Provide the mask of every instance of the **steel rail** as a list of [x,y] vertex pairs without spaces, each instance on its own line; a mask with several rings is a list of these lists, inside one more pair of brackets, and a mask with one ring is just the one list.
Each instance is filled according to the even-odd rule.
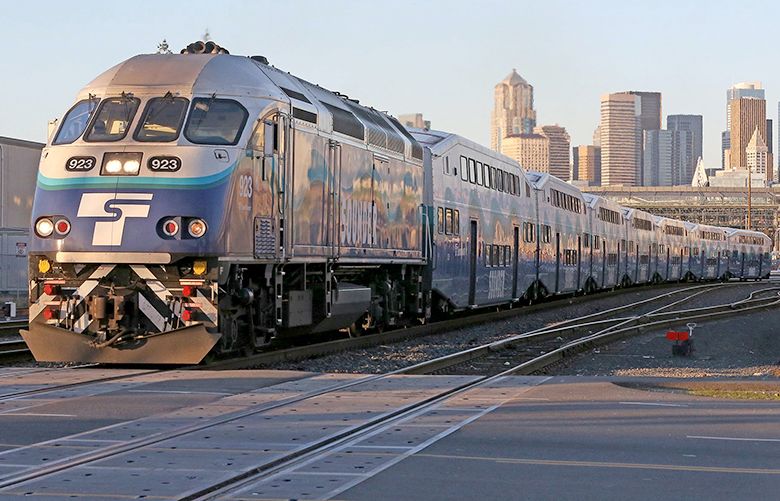
[[[181,499],[193,499],[210,498],[221,495],[227,490],[232,490],[260,477],[270,475],[279,470],[311,457],[331,450],[336,447],[387,426],[391,426],[397,421],[428,408],[452,396],[488,383],[504,376],[513,374],[521,366],[516,366],[494,375],[481,377],[469,382],[460,384],[417,402],[408,405],[332,436],[326,437],[306,447],[293,452],[280,458],[262,463],[221,482],[201,490]],[[296,403],[322,395],[349,388],[384,378],[407,373],[404,368],[384,374],[366,376],[346,383],[339,383],[301,395],[265,404],[253,409],[236,412],[191,425],[118,444],[109,445],[98,451],[91,451],[76,457],[55,461],[35,470],[0,480],[0,489],[51,475],[65,470],[152,445],[187,434],[200,431],[245,417],[251,416]]]

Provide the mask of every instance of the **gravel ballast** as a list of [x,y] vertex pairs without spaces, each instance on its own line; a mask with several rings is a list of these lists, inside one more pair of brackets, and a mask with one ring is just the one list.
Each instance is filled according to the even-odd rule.
[[[570,299],[563,299],[551,304],[549,308],[526,315],[521,312],[510,319],[464,328],[444,334],[433,335],[392,344],[335,354],[313,359],[282,363],[256,368],[338,373],[384,373],[476,346],[493,342],[574,318],[660,295],[673,289],[645,288],[632,288],[617,295],[607,296],[586,302],[577,302]],[[726,303],[744,298],[752,291],[770,287],[766,282],[731,285],[704,293],[691,300],[673,308],[679,309]],[[616,372],[605,365],[591,368],[568,365],[555,367],[550,373],[561,374],[611,374]],[[643,359],[644,354],[636,355],[647,364],[633,369],[660,369],[651,362],[661,356],[664,348],[671,358],[671,347],[666,341],[656,355],[650,354],[653,358]],[[660,307],[659,302],[632,310],[632,314],[649,311]],[[585,356],[611,353],[611,345]],[[636,339],[644,339],[647,335],[621,342],[615,346],[627,346]],[[677,295],[665,300],[664,304],[680,299],[683,295]],[[578,364],[581,357],[574,357],[571,363]],[[627,316],[629,312],[623,311],[618,316]],[[606,360],[610,357],[599,357],[598,361]],[[776,343],[780,349],[780,340]],[[691,287],[687,284],[681,287]]]

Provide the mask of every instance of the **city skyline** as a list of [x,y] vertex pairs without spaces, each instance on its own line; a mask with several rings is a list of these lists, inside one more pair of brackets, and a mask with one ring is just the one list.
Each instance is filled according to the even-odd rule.
[[[489,90],[513,67],[535,87],[534,102],[538,124],[558,123],[569,131],[572,145],[588,144],[599,119],[599,95],[630,89],[653,90],[664,94],[664,113],[704,115],[704,164],[714,167],[720,165],[720,133],[727,127],[722,93],[737,82],[759,80],[764,86],[771,119],[780,95],[780,70],[766,64],[762,46],[746,54],[734,44],[724,44],[722,34],[728,28],[732,37],[747,39],[757,32],[771,32],[774,14],[780,13],[780,6],[762,5],[762,16],[754,17],[723,2],[677,2],[674,11],[657,6],[602,2],[600,8],[562,1],[514,3],[491,1],[478,10],[469,2],[435,2],[419,5],[409,2],[387,5],[342,1],[324,6],[307,1],[281,5],[270,2],[226,2],[217,9],[207,2],[187,2],[188,22],[171,24],[165,15],[143,20],[126,16],[124,7],[88,1],[76,6],[45,2],[41,13],[24,6],[9,5],[4,13],[7,40],[25,40],[25,48],[10,50],[0,62],[2,74],[25,75],[3,83],[0,98],[0,135],[35,141],[45,141],[47,121],[64,114],[81,88],[95,76],[130,55],[153,52],[164,37],[175,51],[201,36],[207,27],[213,39],[239,55],[263,54],[278,67],[397,115],[421,111],[438,128],[458,133],[488,147],[490,143],[488,128],[493,98]],[[102,42],[85,45],[85,37],[62,37],[62,26],[76,26],[98,8],[108,16],[129,21],[89,27],[89,39]],[[268,14],[296,20],[296,43],[289,43],[284,26],[271,24],[259,35],[254,21]],[[370,58],[379,49],[404,55],[403,70],[391,71],[387,58]],[[365,34],[365,20],[373,20],[371,52],[353,41]],[[534,20],[525,23],[521,34],[511,28],[519,19]],[[126,29],[133,36],[115,36],[116,30]],[[473,25],[468,31],[452,29],[465,23]],[[338,58],[320,56],[325,53],[338,54]]]

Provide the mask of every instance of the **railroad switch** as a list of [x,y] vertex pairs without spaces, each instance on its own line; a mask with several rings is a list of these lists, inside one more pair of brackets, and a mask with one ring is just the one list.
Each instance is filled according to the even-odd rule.
[[693,334],[694,328],[698,325],[695,323],[689,323],[685,326],[688,328],[688,332],[682,331],[668,331],[665,338],[675,342],[672,346],[672,356],[691,356],[694,350],[693,341]]

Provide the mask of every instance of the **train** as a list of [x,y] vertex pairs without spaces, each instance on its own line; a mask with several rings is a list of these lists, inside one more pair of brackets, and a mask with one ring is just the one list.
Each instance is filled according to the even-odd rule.
[[212,42],[195,42],[178,54],[137,54],[104,72],[84,87],[43,148],[36,184],[29,255],[29,327],[21,333],[37,361],[119,364],[197,364],[207,357],[256,351],[281,338],[347,330],[352,335],[424,323],[459,312],[537,301],[550,297],[664,281],[758,279],[769,275],[771,240],[760,232],[702,225],[659,217],[586,193],[548,174],[529,171],[509,158],[451,132],[403,127],[395,117],[274,67],[264,56],[236,56]]

